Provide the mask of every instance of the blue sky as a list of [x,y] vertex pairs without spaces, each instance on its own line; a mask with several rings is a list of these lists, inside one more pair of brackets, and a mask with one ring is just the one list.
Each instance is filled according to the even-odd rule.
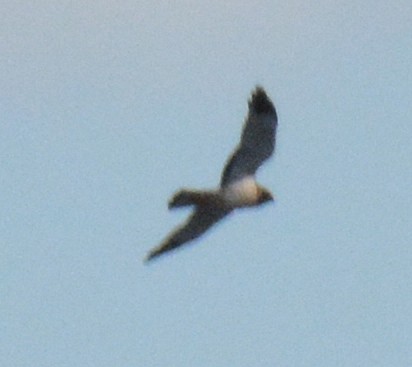
[[[0,268],[0,365],[16,367],[31,366],[246,366],[412,366],[412,172],[411,163],[412,151],[412,3],[408,1],[230,1],[102,1],[44,1],[31,3],[3,2],[0,29],[0,234],[1,245]],[[214,187],[225,162],[238,140],[250,92],[257,83],[263,85],[277,106],[279,119],[277,155],[260,170],[258,179],[279,197],[275,205],[237,213],[192,245],[145,267],[142,262],[146,252],[187,216],[189,211],[170,213],[165,206],[169,197],[178,187]]]

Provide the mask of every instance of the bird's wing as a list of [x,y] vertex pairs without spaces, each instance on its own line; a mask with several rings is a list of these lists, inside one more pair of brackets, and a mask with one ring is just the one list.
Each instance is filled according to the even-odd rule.
[[272,155],[275,145],[277,122],[277,114],[273,104],[262,87],[257,87],[253,93],[249,105],[249,112],[244,125],[239,145],[229,159],[223,171],[220,185],[223,187],[246,176],[254,175],[261,164]]
[[174,231],[157,247],[150,251],[145,260],[149,261],[156,257],[174,249],[186,243],[195,239],[207,231],[210,227],[216,223],[230,212],[230,210],[224,208],[206,205],[197,207],[194,212],[185,223]]

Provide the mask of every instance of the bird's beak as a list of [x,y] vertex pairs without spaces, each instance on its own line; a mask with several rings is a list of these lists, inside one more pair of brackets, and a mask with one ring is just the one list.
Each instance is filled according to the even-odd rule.
[[268,191],[264,191],[260,199],[260,203],[263,203],[275,201],[275,196],[273,195]]

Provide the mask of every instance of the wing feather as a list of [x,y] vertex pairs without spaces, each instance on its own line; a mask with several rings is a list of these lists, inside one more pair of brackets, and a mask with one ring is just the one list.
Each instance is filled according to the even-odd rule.
[[275,146],[277,123],[277,116],[275,108],[265,91],[261,87],[257,87],[253,93],[249,105],[249,112],[244,125],[239,145],[229,159],[223,171],[221,182],[221,188],[246,176],[254,175],[261,164],[271,156],[274,150]]
[[219,207],[205,205],[203,206],[197,207],[193,213],[186,222],[175,230],[157,247],[150,251],[146,259],[147,262],[165,253],[175,249],[195,239],[201,235],[220,220],[228,214],[229,214],[230,210]]

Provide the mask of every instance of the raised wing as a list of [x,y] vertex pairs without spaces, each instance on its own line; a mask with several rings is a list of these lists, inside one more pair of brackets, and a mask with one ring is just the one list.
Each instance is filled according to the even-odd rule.
[[229,214],[230,210],[213,206],[204,205],[196,208],[193,214],[189,218],[186,223],[179,227],[173,232],[157,247],[150,251],[146,258],[147,262],[186,243],[195,239],[204,233],[212,226],[225,216]]
[[249,112],[244,125],[241,137],[241,141],[228,161],[224,169],[221,180],[221,188],[246,176],[253,175],[264,161],[270,157],[274,151],[277,125],[277,116],[275,108],[263,88],[257,87],[253,93],[249,105]]

